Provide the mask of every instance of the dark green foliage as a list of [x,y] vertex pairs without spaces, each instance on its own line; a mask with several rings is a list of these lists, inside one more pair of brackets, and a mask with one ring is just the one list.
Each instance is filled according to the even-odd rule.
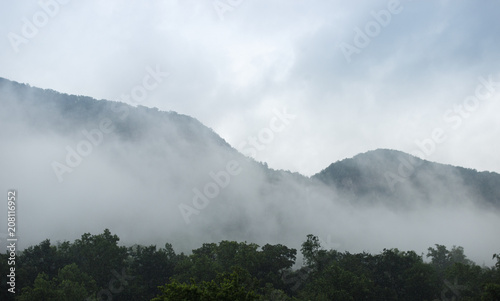
[[254,284],[249,274],[245,270],[239,269],[230,274],[226,273],[218,274],[213,281],[203,281],[197,284],[193,279],[190,284],[180,283],[175,280],[161,287],[162,294],[151,301],[183,300],[216,301],[249,301],[256,300],[260,297],[253,290]]
[[394,298],[394,300],[430,300],[438,294],[440,287],[438,284],[438,278],[435,270],[428,265],[423,263],[422,257],[412,251],[402,252],[397,249],[385,249],[382,254],[375,256],[376,263],[375,272],[378,276],[376,284],[383,289],[386,293],[389,292]]
[[81,272],[76,264],[72,264],[66,266],[59,271],[57,276],[51,279],[48,275],[42,272],[35,279],[33,286],[23,288],[18,300],[21,301],[41,300],[54,301],[63,301],[84,300],[98,289],[96,283],[90,276],[85,273]]
[[127,257],[127,248],[118,246],[119,239],[117,235],[112,235],[108,229],[105,229],[103,234],[96,235],[92,235],[89,233],[85,233],[81,238],[76,240],[68,251],[74,256],[75,261],[82,270],[92,276],[100,287],[104,287],[107,286],[112,276],[112,271],[121,271],[125,264],[125,260]]
[[51,298],[63,300],[60,296],[71,296],[70,292],[81,294],[85,291],[86,297],[91,297],[100,289],[108,289],[115,274],[119,274],[126,266],[126,260],[128,256],[126,248],[117,245],[119,237],[111,234],[106,228],[103,233],[98,235],[85,234],[73,243],[65,242],[54,246],[47,239],[38,245],[25,249],[18,259],[17,271],[18,275],[17,288],[26,288],[21,293],[21,297],[27,300],[45,300],[43,299],[30,299],[33,295],[38,296],[42,294],[47,301]]
[[[129,249],[129,254],[132,260],[130,264],[132,275],[137,275],[134,280],[133,285],[126,288],[126,293],[130,295],[133,291],[139,295],[135,297],[149,298],[153,298],[158,287],[165,284],[174,275],[174,270],[179,260],[180,256],[176,255],[171,244],[166,243],[164,248],[159,249],[155,246],[143,247],[145,246],[136,246]],[[133,290],[129,289],[134,285],[136,286]]]
[[496,266],[499,270],[500,268],[500,253],[498,254],[493,254],[493,259],[496,259],[497,261]]
[[[10,272],[9,268],[12,266],[8,265],[8,261],[9,255],[0,253],[0,275],[5,276],[0,283],[0,300],[4,301],[13,300],[15,295],[7,291],[11,287],[7,284],[7,280],[6,274],[7,276]],[[19,292],[19,287],[21,286],[17,286],[15,291],[18,295]],[[18,275],[18,271],[16,271],[16,276]]]
[[489,283],[484,286],[483,290],[484,290],[481,296],[481,300],[484,301],[496,301],[500,300],[500,284],[494,283]]
[[304,287],[299,294],[300,299],[307,300],[372,300],[373,296],[372,292],[373,288],[372,282],[364,275],[357,275],[343,269],[336,263],[332,263],[320,272],[315,272],[311,274],[311,279]]
[[308,235],[307,236],[307,240],[302,244],[301,251],[306,265],[311,266],[318,262],[318,253],[320,250],[321,246],[318,237],[311,234],[310,234]]
[[[440,244],[428,249],[429,263],[424,262],[421,256],[412,251],[400,251],[396,249],[385,249],[379,254],[341,252],[323,249],[317,236],[310,234],[300,248],[305,261],[301,268],[293,270],[296,259],[296,250],[282,245],[267,244],[262,247],[252,243],[228,241],[204,244],[189,255],[176,253],[168,242],[162,249],[155,246],[136,246],[128,248],[118,246],[119,238],[106,229],[102,234],[92,235],[87,233],[72,243],[66,242],[51,245],[49,240],[28,248],[18,256],[16,273],[17,277],[16,296],[6,293],[5,284],[0,295],[4,300],[229,300],[398,300],[500,300],[500,257],[496,254],[497,263],[495,267],[479,267],[466,257],[463,248],[453,246],[451,250]],[[6,255],[1,255],[0,271],[7,275]]]
[[259,253],[257,259],[256,270],[254,274],[261,282],[263,284],[270,283],[274,288],[285,289],[286,287],[283,283],[283,276],[286,270],[287,272],[293,265],[296,258],[296,249],[290,249],[283,245],[273,245],[267,244],[262,247],[262,252]]
[[[333,250],[327,251],[321,249],[314,236],[308,236],[308,240],[302,245],[302,249],[311,271],[304,280],[305,284],[299,295],[301,299],[310,300],[429,300],[438,295],[440,286],[436,271],[429,265],[424,263],[421,257],[412,251],[402,252],[396,249],[384,250],[380,255],[371,255],[366,253],[352,254],[348,252],[342,253]],[[314,251],[310,252],[313,245]]]
[[58,255],[57,249],[55,246],[51,246],[50,240],[46,239],[36,246],[31,246],[25,249],[19,257],[18,266],[20,275],[18,285],[23,286],[34,281],[38,274],[43,273],[51,278],[57,275],[59,269],[63,267],[64,263]]

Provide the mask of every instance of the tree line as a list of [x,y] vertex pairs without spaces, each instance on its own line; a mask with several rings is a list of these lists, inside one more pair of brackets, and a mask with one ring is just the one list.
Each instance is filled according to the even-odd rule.
[[[401,251],[397,249],[385,249],[379,254],[341,252],[323,249],[317,236],[308,234],[300,249],[303,259],[302,265],[296,269],[297,250],[280,244],[260,246],[254,243],[227,241],[216,243],[205,243],[190,254],[176,253],[171,244],[167,243],[162,247],[136,245],[131,247],[119,246],[119,237],[105,228],[102,234],[94,235],[86,233],[74,241],[53,244],[47,239],[18,253],[16,264],[16,295],[8,292],[5,277],[1,284],[0,300],[150,300],[154,301],[179,300],[341,300],[500,300],[500,254],[492,255],[498,261],[494,267],[482,267],[467,259],[461,246],[449,248],[438,244],[428,249],[427,260],[413,251]],[[7,254],[0,254],[0,270],[3,275],[8,275]]]

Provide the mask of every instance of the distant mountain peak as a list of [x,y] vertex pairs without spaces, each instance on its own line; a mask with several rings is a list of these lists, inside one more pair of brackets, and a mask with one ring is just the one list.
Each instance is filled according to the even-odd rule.
[[444,190],[452,194],[446,198],[456,200],[481,199],[481,202],[500,208],[500,174],[486,172],[480,173],[475,170],[427,161],[404,152],[390,149],[374,149],[334,163],[312,177],[328,185],[336,188],[342,194],[348,195],[357,202],[382,202],[387,204],[400,205],[404,203],[409,204],[417,199],[428,201],[438,199]]

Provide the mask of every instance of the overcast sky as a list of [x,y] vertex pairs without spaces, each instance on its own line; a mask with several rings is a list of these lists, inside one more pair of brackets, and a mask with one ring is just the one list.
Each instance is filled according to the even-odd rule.
[[[235,148],[243,152],[252,144],[248,137],[261,135],[253,156],[273,168],[296,171],[306,175],[315,174],[335,161],[377,148],[388,148],[411,152],[419,149],[415,141],[422,141],[428,152],[419,154],[428,160],[483,170],[500,172],[499,150],[500,110],[500,1],[274,1],[252,0],[156,1],[68,1],[42,0],[43,7],[36,1],[2,1],[0,16],[0,77],[72,94],[91,96],[98,99],[118,100],[193,116],[213,129]],[[296,116],[280,124],[276,122],[276,111]],[[148,77],[152,69],[160,69],[160,83]],[[143,89],[144,77],[150,90]],[[137,97],[121,98],[135,92]],[[147,95],[140,97],[139,91],[146,91]]]

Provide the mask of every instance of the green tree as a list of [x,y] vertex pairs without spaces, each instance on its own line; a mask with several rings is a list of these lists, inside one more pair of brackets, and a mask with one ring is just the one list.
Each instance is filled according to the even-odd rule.
[[497,269],[500,269],[500,253],[496,254],[493,254],[493,255],[492,259],[496,259],[497,261],[495,265]]
[[451,250],[450,252],[449,250],[449,260],[451,264],[458,263],[466,265],[475,265],[472,261],[467,258],[464,252],[464,248],[460,246],[453,246]]
[[34,283],[33,287],[26,287],[22,289],[21,294],[18,299],[20,301],[42,300],[53,301],[59,300],[62,296],[61,292],[57,288],[54,282],[50,281],[49,276],[42,272],[36,277]]
[[51,278],[57,275],[59,269],[64,266],[59,258],[56,247],[51,245],[50,240],[46,239],[37,245],[28,247],[22,252],[18,259],[18,264],[17,268],[19,275],[17,285],[19,288],[33,284],[35,279],[40,273],[44,273],[50,278]]
[[76,264],[72,264],[66,266],[59,271],[57,276],[52,279],[45,273],[40,273],[35,279],[33,287],[24,287],[18,299],[20,301],[42,300],[53,301],[63,301],[84,300],[91,295],[98,289],[95,281],[90,276],[85,273],[81,272]]
[[467,264],[456,262],[446,270],[446,277],[447,281],[444,285],[453,286],[456,293],[454,294],[459,294],[461,298],[465,297],[472,298],[481,294],[482,286],[482,278],[483,270],[478,266],[474,264]]
[[459,263],[467,265],[473,264],[473,262],[466,258],[463,247],[459,246],[453,246],[451,251],[447,250],[446,246],[442,245],[436,244],[436,248],[429,247],[427,257],[431,257],[431,263],[442,277],[445,275],[446,270],[450,267],[455,263]]
[[103,233],[98,235],[91,235],[89,232],[82,235],[81,239],[78,239],[72,244],[70,252],[73,254],[75,261],[82,270],[84,272],[92,276],[96,281],[99,287],[107,287],[110,281],[113,277],[113,271],[120,272],[125,265],[125,261],[128,256],[127,248],[125,247],[118,246],[119,237],[116,235],[112,235],[108,229],[105,229]]
[[188,284],[178,282],[174,280],[160,288],[162,294],[152,299],[151,301],[183,300],[190,301],[249,301],[258,299],[259,295],[254,292],[252,283],[249,285],[248,281],[249,273],[242,275],[243,269],[230,274],[226,273],[222,273],[217,275],[216,279],[209,281],[204,281],[198,284],[193,281]]
[[311,267],[318,262],[318,254],[321,248],[321,245],[318,237],[313,235],[314,234],[308,234],[306,240],[303,244],[302,242],[301,251],[306,265]]
[[489,283],[484,286],[484,290],[481,296],[481,300],[484,301],[496,301],[500,300],[500,284],[493,283]]
[[218,273],[222,272],[223,270],[217,258],[217,244],[213,243],[204,243],[201,248],[195,249],[192,252],[191,256],[183,256],[178,264],[175,268],[176,274],[175,279],[181,282],[187,282],[193,279],[197,282],[214,280]]
[[283,281],[284,272],[289,270],[295,262],[297,251],[280,244],[274,245],[267,244],[262,247],[262,252],[260,252],[258,264],[259,270],[257,276],[262,282],[262,284],[268,283],[272,284],[275,288],[282,289],[286,288]]
[[500,253],[498,254],[493,254],[493,259],[496,259],[497,261],[494,268],[491,271],[491,277],[483,286],[483,291],[481,295],[481,301],[495,301],[500,300]]
[[446,270],[451,264],[450,257],[450,253],[444,245],[435,244],[436,248],[429,247],[427,257],[431,257],[431,263],[442,277],[443,277]]
[[[16,294],[14,294],[8,291],[8,289],[12,287],[6,282],[10,282],[8,281],[6,276],[11,273],[10,268],[14,266],[8,264],[9,260],[7,259],[11,256],[8,255],[8,251],[4,254],[0,253],[0,274],[1,276],[6,278],[3,278],[0,282],[0,300],[6,300],[4,301],[14,300],[14,298],[19,292],[21,287],[16,281],[16,291],[15,289]],[[17,268],[15,272],[17,279],[19,276],[19,271]]]
[[438,275],[432,267],[424,263],[422,257],[411,251],[400,251],[397,249],[384,249],[383,252],[375,257],[376,263],[373,279],[378,288],[379,297],[388,300],[431,300],[438,295],[440,288]]
[[137,298],[145,298],[149,299],[154,297],[158,291],[158,287],[166,283],[170,277],[174,276],[174,271],[178,257],[175,253],[171,244],[167,243],[164,248],[157,249],[156,245],[147,247],[139,246],[129,248],[129,252],[132,260],[130,264],[131,268],[131,272],[135,278],[136,285],[129,285],[124,292],[124,294],[133,295]]
[[59,271],[58,275],[55,280],[58,288],[61,292],[64,297],[65,298],[60,300],[82,300],[90,295],[97,290],[97,285],[95,281],[92,277],[85,273],[81,272],[77,265],[73,263],[64,267]]
[[441,286],[437,272],[428,264],[419,261],[412,264],[412,266],[405,270],[403,276],[404,280],[403,287],[402,299],[410,301],[413,300],[417,301],[424,300],[434,300],[439,293],[441,288]]
[[325,300],[373,300],[372,292],[373,290],[373,286],[370,280],[365,275],[355,275],[354,273],[344,270],[335,263],[329,265],[321,271],[312,272],[309,280],[305,285],[304,289],[299,294],[299,298],[302,300],[316,300],[320,301]]

